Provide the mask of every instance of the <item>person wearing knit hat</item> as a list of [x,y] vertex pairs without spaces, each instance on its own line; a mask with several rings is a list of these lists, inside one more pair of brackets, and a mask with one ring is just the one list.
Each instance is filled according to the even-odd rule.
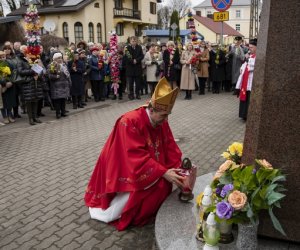
[[172,89],[170,85],[164,77],[158,83],[148,105],[140,107],[121,116],[117,121],[108,139],[103,148],[85,193],[85,203],[89,208],[91,218],[108,223],[113,221],[113,225],[119,230],[125,230],[129,225],[140,226],[144,225],[152,220],[156,214],[160,206],[172,191],[172,184],[182,187],[182,180],[185,178],[178,174],[182,154],[173,137],[168,121],[168,117],[171,112],[180,89],[176,88]]
[[66,99],[69,97],[71,84],[70,74],[66,65],[63,60],[62,54],[60,53],[55,53],[53,56],[53,61],[48,67],[48,68],[47,72],[49,77],[50,85],[51,98],[53,99],[53,103],[56,111],[56,118],[59,119],[66,116]]
[[255,38],[256,39],[251,39],[249,42],[249,51],[247,55],[246,60],[243,65],[242,65],[240,70],[241,72],[238,80],[236,86],[236,93],[240,100],[239,113],[239,117],[246,121],[247,119],[247,115],[249,106],[250,96],[252,88],[253,76],[253,71],[254,71],[256,55],[257,39]]
[[55,60],[61,58],[62,58],[62,54],[59,52],[57,52],[53,54],[53,58],[51,59]]

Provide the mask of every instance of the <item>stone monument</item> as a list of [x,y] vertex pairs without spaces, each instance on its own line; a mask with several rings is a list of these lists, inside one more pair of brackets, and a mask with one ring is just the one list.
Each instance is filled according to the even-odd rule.
[[272,224],[268,216],[260,216],[259,233],[260,235],[283,239],[291,241],[300,242],[300,147],[300,74],[300,4],[299,0],[286,0],[284,1],[272,0],[263,1],[263,7],[261,15],[260,29],[258,37],[258,42],[253,84],[251,96],[244,143],[243,163],[253,163],[255,158],[264,158],[270,162],[274,167],[283,169],[283,172],[287,174],[286,186],[288,190],[282,204],[282,208],[273,211],[281,223],[288,237],[283,236],[272,227]]

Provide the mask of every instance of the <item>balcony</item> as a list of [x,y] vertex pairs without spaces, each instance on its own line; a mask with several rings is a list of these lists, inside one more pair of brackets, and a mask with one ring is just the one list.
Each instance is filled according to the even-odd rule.
[[114,8],[113,10],[114,18],[119,17],[123,18],[138,19],[140,20],[141,18],[141,11],[137,10],[130,9],[124,8]]

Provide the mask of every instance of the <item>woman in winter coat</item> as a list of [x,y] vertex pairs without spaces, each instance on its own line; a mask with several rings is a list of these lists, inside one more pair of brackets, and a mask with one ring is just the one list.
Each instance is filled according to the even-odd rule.
[[195,88],[195,75],[193,71],[194,65],[192,65],[192,58],[196,56],[196,52],[193,47],[193,43],[189,43],[186,45],[186,49],[187,50],[183,51],[180,61],[182,65],[180,88],[181,89],[186,91],[186,94],[185,99],[189,101],[192,97],[192,92]]
[[53,56],[53,62],[48,66],[48,70],[47,70],[50,83],[50,88],[51,98],[53,101],[54,106],[56,111],[56,118],[59,119],[62,117],[66,117],[66,99],[70,96],[70,92],[71,84],[70,74],[66,65],[63,61],[62,54],[60,53],[55,53]]
[[175,48],[175,45],[173,41],[168,41],[167,44],[167,48],[164,52],[163,54],[164,70],[164,75],[169,82],[172,88],[172,89],[176,87],[177,83],[177,70],[181,69],[180,58],[179,50]]
[[[19,99],[19,97],[21,93],[21,88],[19,84],[13,84],[13,85],[10,91],[14,92],[14,97],[11,97],[15,100],[11,100],[13,103],[14,104],[13,109],[13,117],[16,118],[21,118],[21,116],[19,114],[19,110],[18,108],[20,104]],[[6,60],[12,69],[12,70],[17,69],[18,59],[12,49],[10,45],[5,45],[3,48],[3,50],[6,54]]]
[[32,69],[32,65],[28,62],[31,62],[29,55],[24,56],[24,54],[20,55],[20,60],[18,63],[18,74],[24,78],[24,82],[21,84],[23,99],[25,103],[27,110],[30,125],[34,125],[37,123],[41,123],[37,116],[38,101],[43,98],[43,81],[41,75],[39,75]]
[[162,63],[162,56],[160,52],[158,51],[156,51],[155,45],[153,42],[150,46],[148,53],[147,51],[144,58],[144,62],[146,66],[146,70],[147,84],[149,85],[151,94],[152,95],[160,77],[160,66]]
[[209,62],[208,64],[209,58],[209,51],[206,45],[205,41],[201,41],[200,46],[200,54],[199,63],[197,67],[197,73],[199,84],[199,95],[204,95],[205,93],[205,86],[207,79],[209,76]]
[[[0,78],[0,84],[2,85],[3,91],[4,92],[0,93],[0,94],[2,98],[2,102],[3,108],[2,106],[1,111],[4,121],[5,124],[12,123],[16,121],[13,119],[12,110],[15,105],[16,105],[15,94],[15,87],[9,80],[9,75],[5,76],[1,75]],[[0,52],[0,60],[3,65],[5,65],[10,72],[12,72],[13,68],[7,61],[5,52],[1,51]]]

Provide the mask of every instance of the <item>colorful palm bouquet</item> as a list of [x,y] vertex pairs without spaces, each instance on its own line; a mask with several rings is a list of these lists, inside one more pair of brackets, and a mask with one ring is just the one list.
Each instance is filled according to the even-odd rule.
[[280,223],[273,213],[273,208],[276,207],[280,208],[280,201],[286,196],[282,192],[286,191],[282,183],[286,178],[279,169],[275,169],[270,163],[265,160],[256,160],[256,163],[252,165],[247,165],[241,164],[241,158],[243,149],[243,145],[236,142],[229,146],[229,148],[222,155],[226,160],[218,169],[211,184],[213,191],[213,205],[207,210],[216,212],[216,220],[220,222],[224,220],[228,223],[248,223],[250,222],[254,224],[258,223],[258,215],[261,210],[267,210],[274,226],[276,230],[285,235],[285,233]]

